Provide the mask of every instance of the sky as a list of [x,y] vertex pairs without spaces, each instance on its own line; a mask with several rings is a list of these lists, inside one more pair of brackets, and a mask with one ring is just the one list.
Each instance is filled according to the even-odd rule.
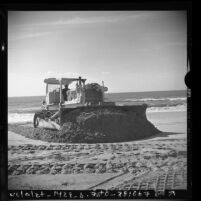
[[176,90],[182,90],[186,89],[184,81],[184,77],[187,72],[187,20],[185,11],[9,11],[8,16],[8,96],[30,96],[45,95],[45,86],[44,79],[50,77],[82,77],[87,79],[87,83],[95,82],[101,84],[102,80],[108,88],[108,92],[128,92],[151,91]]

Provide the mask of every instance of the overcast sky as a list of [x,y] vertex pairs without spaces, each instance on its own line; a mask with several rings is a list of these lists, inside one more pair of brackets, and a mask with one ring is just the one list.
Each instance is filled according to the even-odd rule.
[[8,13],[8,96],[24,96],[45,95],[45,88],[44,79],[50,77],[76,77],[81,76],[87,79],[87,82],[99,82],[104,81],[110,92],[160,91],[163,90],[179,90],[186,89],[184,82],[184,77],[187,71],[187,47],[187,26],[186,13],[183,11],[81,11],[49,11],[26,11],[20,12],[12,11]]

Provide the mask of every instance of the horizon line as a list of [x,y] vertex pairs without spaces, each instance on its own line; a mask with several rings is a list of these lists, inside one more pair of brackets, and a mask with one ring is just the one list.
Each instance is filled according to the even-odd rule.
[[[134,91],[120,92],[106,92],[106,94],[110,94],[121,93],[136,93],[151,92],[158,92],[173,91],[187,91],[187,87],[186,89],[182,89],[172,90],[162,90],[148,91]],[[35,97],[44,96],[44,97],[47,95],[23,95],[21,96],[8,96],[8,98],[25,97]]]

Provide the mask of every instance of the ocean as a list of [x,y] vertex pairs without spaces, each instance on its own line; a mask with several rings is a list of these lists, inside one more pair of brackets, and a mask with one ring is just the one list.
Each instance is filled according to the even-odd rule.
[[[148,105],[147,112],[148,113],[171,112],[182,112],[187,110],[187,90],[180,90],[176,91],[164,91],[142,92],[135,92],[113,93],[105,93],[105,101],[114,101],[118,105],[127,105],[146,104]],[[24,122],[28,123],[33,121],[34,112],[40,109],[42,101],[46,97],[42,96],[31,96],[27,97],[8,97],[8,123],[19,123]]]

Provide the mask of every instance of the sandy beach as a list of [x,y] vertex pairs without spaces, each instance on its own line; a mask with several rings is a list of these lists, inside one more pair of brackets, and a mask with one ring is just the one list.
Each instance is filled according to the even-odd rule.
[[[107,189],[141,189],[146,188],[150,189],[163,188],[163,184],[158,185],[158,181],[169,178],[169,186],[166,185],[166,188],[171,188],[186,189],[187,148],[186,133],[185,112],[181,112],[171,113],[165,112],[160,114],[148,113],[147,117],[156,127],[164,132],[147,139],[140,140],[121,143],[75,144],[57,143],[50,143],[38,140],[30,139],[10,131],[8,133],[8,187],[10,189],[55,189],[66,190]],[[169,117],[174,115],[174,119]]]

